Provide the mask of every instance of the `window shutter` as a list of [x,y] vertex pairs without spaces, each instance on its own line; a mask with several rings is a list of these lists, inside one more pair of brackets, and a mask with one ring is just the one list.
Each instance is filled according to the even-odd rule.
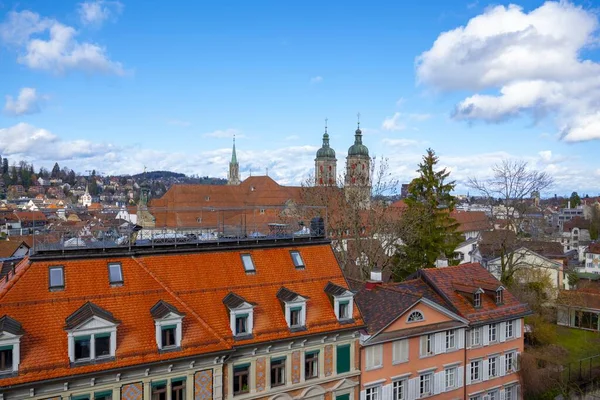
[[415,378],[408,380],[408,399],[415,399],[419,398],[418,391],[418,382],[419,378]]
[[471,347],[471,345],[472,331],[477,328],[473,328],[469,330],[465,330],[465,347],[468,349],[472,348]]
[[360,391],[360,400],[366,400],[366,397],[365,390],[361,390],[363,391]]
[[434,394],[436,395],[444,391],[445,389],[444,384],[445,386],[445,373],[446,372],[442,371],[434,374]]
[[425,354],[426,356],[426,343],[427,337],[426,335],[422,335],[421,337],[420,335],[420,355],[422,358]]
[[515,388],[516,394],[515,399],[520,400],[521,398],[521,387],[520,385],[516,385]]
[[[505,342],[506,338],[506,322],[501,322],[499,325],[500,332],[499,333],[499,341],[501,342]],[[498,332],[497,333],[498,335]]]
[[515,319],[515,334],[514,334],[516,338],[520,338],[521,336],[521,319],[517,319],[516,321]]
[[350,371],[350,345],[349,344],[345,345],[338,345],[336,353],[337,354],[336,359],[336,370],[337,374],[345,373]]
[[466,375],[466,385],[470,385],[471,383],[471,363],[470,363],[466,365],[467,370]]
[[440,354],[445,352],[445,332],[439,332],[434,335],[434,353],[436,354]]
[[489,325],[484,325],[483,328],[483,333],[482,344],[485,346],[489,344]]
[[483,360],[483,366],[482,377],[484,381],[490,380],[489,379],[489,360],[487,359],[485,360]]
[[391,384],[389,384],[383,386],[381,391],[382,395],[381,400],[391,400]]
[[409,343],[408,339],[405,339],[401,341],[401,361],[405,362],[409,360]]
[[373,354],[374,350],[373,346],[370,346],[366,347],[366,368],[369,369],[373,367]]
[[383,345],[376,345],[374,351],[374,366],[382,366],[383,364],[383,356],[382,352],[383,348]]
[[514,363],[515,363],[514,367],[515,371],[519,371],[520,369],[520,352],[515,352],[514,359]]
[[457,348],[459,349],[463,349],[465,346],[465,329],[458,329],[457,332]]
[[506,374],[505,361],[505,356],[503,355],[499,357],[499,374],[500,376],[504,376]]
[[456,370],[456,375],[457,373],[456,380],[456,386],[458,387],[462,387],[463,385],[464,370],[464,366],[459,366]]
[[500,389],[499,395],[500,399],[501,400],[505,400],[505,391],[504,389]]

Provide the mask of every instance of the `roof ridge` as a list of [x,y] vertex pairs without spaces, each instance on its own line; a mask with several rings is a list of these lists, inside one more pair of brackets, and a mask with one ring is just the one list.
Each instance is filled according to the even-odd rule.
[[15,267],[15,272],[11,278],[9,279],[7,274],[3,285],[0,281],[0,300],[2,300],[5,296],[16,283],[22,275],[26,273],[29,268],[32,264],[27,256],[21,260]]
[[160,285],[175,299],[193,315],[207,330],[221,342],[225,342],[225,339],[220,336],[215,330],[198,315],[193,308],[192,308],[177,295],[173,290],[160,280],[159,280],[155,274],[151,271],[138,259],[134,256],[131,256],[132,260],[138,264],[147,273]]

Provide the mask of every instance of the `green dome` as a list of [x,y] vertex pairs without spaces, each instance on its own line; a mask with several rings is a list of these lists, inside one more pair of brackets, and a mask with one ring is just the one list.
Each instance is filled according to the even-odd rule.
[[364,156],[368,157],[369,156],[369,152],[367,147],[366,146],[362,144],[362,132],[359,127],[355,132],[355,141],[353,145],[349,148],[348,152],[348,156]]
[[329,136],[326,132],[323,136],[323,143],[322,147],[318,150],[316,154],[317,158],[331,158],[335,159],[335,153],[334,149],[329,146]]

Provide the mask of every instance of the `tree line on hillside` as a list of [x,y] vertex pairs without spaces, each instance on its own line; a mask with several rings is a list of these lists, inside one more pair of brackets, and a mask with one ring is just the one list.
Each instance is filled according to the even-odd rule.
[[0,174],[5,186],[16,185],[21,185],[26,189],[39,183],[37,181],[40,177],[46,180],[55,179],[60,179],[63,183],[75,184],[76,180],[76,175],[74,171],[66,167],[61,169],[57,162],[50,172],[46,168],[42,167],[35,173],[34,165],[22,160],[9,166],[9,159],[0,157]]

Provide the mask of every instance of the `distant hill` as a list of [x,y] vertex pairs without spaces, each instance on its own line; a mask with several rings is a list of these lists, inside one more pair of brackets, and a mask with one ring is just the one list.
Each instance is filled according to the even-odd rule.
[[179,178],[179,179],[186,178],[186,175],[182,173],[178,173],[170,171],[149,171],[137,174],[132,176],[135,179],[149,179],[156,180],[160,179]]
[[138,181],[143,181],[147,180],[154,181],[160,181],[171,184],[176,183],[196,184],[213,185],[226,185],[227,179],[206,176],[202,177],[196,175],[188,176],[182,173],[178,173],[170,171],[146,171],[148,172],[136,174],[131,177]]

